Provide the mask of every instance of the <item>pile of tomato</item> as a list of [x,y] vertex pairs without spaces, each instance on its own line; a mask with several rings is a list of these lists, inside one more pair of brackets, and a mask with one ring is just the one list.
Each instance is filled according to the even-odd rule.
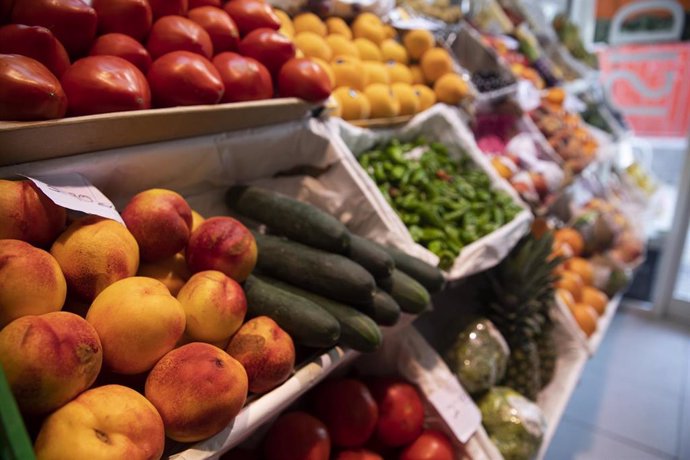
[[80,0],[1,0],[0,6],[0,40],[0,120],[44,120],[71,116],[166,107],[258,100],[274,97],[298,97],[311,101],[324,100],[331,92],[331,83],[325,71],[311,60],[296,58],[296,49],[291,40],[279,32],[280,20],[270,5],[262,0],[232,0],[226,3],[219,0],[93,0],[91,6]]
[[354,378],[341,378],[326,381],[308,395],[304,410],[283,413],[270,428],[258,450],[252,452],[240,449],[236,449],[225,455],[223,459],[308,460],[379,460],[393,458],[401,460],[452,460],[456,457],[454,448],[447,436],[439,431],[425,428],[424,406],[417,387],[399,378],[380,377],[362,381]]

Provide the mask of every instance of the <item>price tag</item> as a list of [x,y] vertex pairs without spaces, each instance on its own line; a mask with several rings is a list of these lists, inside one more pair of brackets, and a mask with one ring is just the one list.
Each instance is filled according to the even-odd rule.
[[516,97],[521,108],[524,112],[529,112],[537,108],[541,103],[541,95],[538,89],[534,85],[533,83],[527,80],[518,80]]
[[402,347],[400,357],[402,364],[401,372],[405,378],[416,383],[461,443],[466,443],[477,430],[481,422],[481,413],[471,398],[462,387],[441,358],[415,329],[411,328],[406,334]]
[[55,203],[66,208],[111,219],[124,224],[123,220],[110,200],[84,177],[77,172],[39,177],[24,176],[32,182]]

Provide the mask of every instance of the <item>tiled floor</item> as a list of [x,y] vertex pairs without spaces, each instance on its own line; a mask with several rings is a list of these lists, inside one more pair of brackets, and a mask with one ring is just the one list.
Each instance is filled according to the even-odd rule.
[[546,456],[547,460],[612,460],[663,459],[690,460],[690,328],[648,318],[639,313],[621,308],[597,354],[588,362],[579,385],[573,395]]

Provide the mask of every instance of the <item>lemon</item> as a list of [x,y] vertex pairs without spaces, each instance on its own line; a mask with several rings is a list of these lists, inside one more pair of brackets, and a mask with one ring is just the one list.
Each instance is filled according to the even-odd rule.
[[432,34],[426,30],[413,30],[404,35],[403,42],[408,54],[411,59],[419,60],[427,51],[434,47],[435,40]]
[[392,60],[407,65],[408,61],[408,57],[407,52],[403,46],[396,41],[392,39],[386,39],[381,43],[380,48],[382,57],[384,61]]
[[310,59],[318,64],[327,74],[331,83],[331,87],[336,87],[335,82],[336,84],[334,72],[331,65],[327,62],[321,59],[312,57]]
[[395,97],[390,86],[379,83],[374,83],[365,88],[364,93],[370,104],[370,118],[385,118],[394,117],[398,115],[400,111],[400,104]]
[[363,61],[362,64],[366,70],[367,76],[366,85],[374,83],[382,83],[388,85],[390,82],[390,78],[386,67],[383,63],[372,61]]
[[389,61],[384,64],[388,72],[390,81],[391,83],[400,82],[410,84],[413,82],[413,77],[410,69],[406,66],[400,63],[393,61]]
[[413,88],[412,85],[405,83],[393,83],[391,86],[392,91],[400,105],[399,115],[413,115],[420,110],[420,101]]
[[293,38],[295,34],[294,26],[289,16],[283,11],[279,9],[274,8],[274,11],[280,20],[281,25],[278,31],[289,38]]
[[362,64],[358,59],[346,56],[340,56],[332,61],[331,64],[335,78],[335,87],[348,86],[361,91],[364,89],[367,78],[366,70]]
[[332,52],[326,41],[320,36],[313,32],[307,31],[305,32],[300,32],[293,38],[293,42],[297,48],[303,52],[306,57],[315,57],[326,61],[330,61],[332,56]]
[[365,38],[373,42],[378,45],[386,38],[386,32],[383,24],[377,16],[371,13],[365,12],[358,15],[352,25],[352,33],[355,38]]
[[326,21],[327,31],[328,29],[328,34],[334,35],[333,34],[345,36],[344,37],[349,40],[352,40],[352,32],[346,22],[342,19],[338,17],[329,17]]
[[462,99],[469,94],[469,87],[467,82],[460,76],[454,73],[447,73],[439,78],[434,85],[434,91],[439,102],[443,102],[452,105],[456,105],[460,103]]
[[415,84],[424,84],[425,82],[424,76],[420,66],[416,65],[413,65],[409,67],[409,68],[412,75],[412,83]]
[[416,84],[412,86],[420,102],[419,112],[427,109],[436,103],[436,95],[434,91],[426,85],[420,84]]
[[370,112],[370,102],[364,94],[351,87],[338,87],[332,94],[338,104],[341,117],[346,120],[351,120],[368,119]]
[[325,37],[328,31],[326,25],[319,17],[312,13],[302,13],[293,18],[293,25],[296,34],[309,31],[315,33],[321,37]]
[[331,34],[326,37],[326,41],[331,49],[333,57],[337,57],[342,55],[346,56],[350,56],[358,58],[360,57],[358,49],[353,42],[341,35],[335,34]]
[[430,49],[423,54],[420,62],[422,71],[427,82],[432,83],[434,82],[442,76],[453,71],[453,62],[448,52],[441,48],[436,47]]
[[363,61],[382,61],[381,53],[377,45],[371,41],[367,39],[363,38],[358,38],[354,40],[354,44],[358,49],[360,57]]

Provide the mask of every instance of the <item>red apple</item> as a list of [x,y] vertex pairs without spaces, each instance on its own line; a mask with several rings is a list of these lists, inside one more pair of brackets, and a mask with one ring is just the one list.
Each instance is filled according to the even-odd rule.
[[269,4],[259,0],[232,0],[225,5],[224,9],[231,17],[237,25],[241,35],[244,36],[256,29],[261,28],[269,28],[273,30],[278,30],[281,24],[280,20]]
[[219,72],[225,88],[225,92],[221,102],[231,102],[246,101],[268,99],[273,96],[273,84],[270,74],[264,65],[252,58],[243,56],[230,52],[225,52],[214,56],[213,64]]
[[283,35],[269,28],[259,28],[245,36],[239,45],[239,50],[242,55],[254,58],[263,64],[269,71],[274,78],[277,77],[279,71],[286,62],[295,57],[296,50],[294,45],[290,39]]

